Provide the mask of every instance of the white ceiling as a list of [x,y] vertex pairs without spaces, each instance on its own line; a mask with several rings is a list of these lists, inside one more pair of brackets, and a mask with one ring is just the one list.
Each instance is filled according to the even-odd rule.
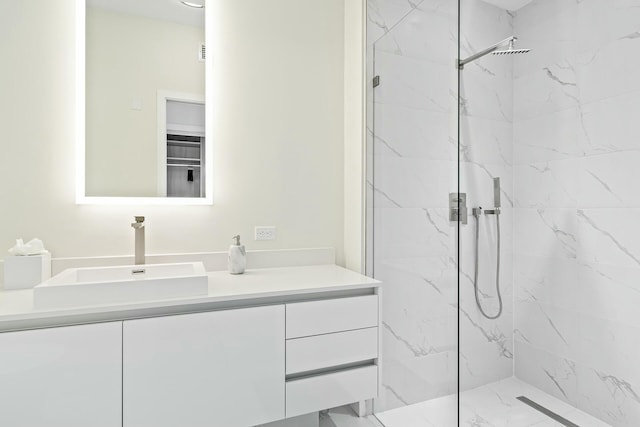
[[[204,27],[204,9],[198,9],[185,6],[178,0],[87,0],[87,6],[93,6],[118,12],[128,14],[187,25]],[[205,0],[189,0],[194,3],[204,3]]]
[[486,2],[494,5],[500,8],[512,11],[519,9],[531,2],[533,0],[483,0]]

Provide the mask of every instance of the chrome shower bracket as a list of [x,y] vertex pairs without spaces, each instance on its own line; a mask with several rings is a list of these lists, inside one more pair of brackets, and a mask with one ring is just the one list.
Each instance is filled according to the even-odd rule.
[[[517,37],[512,36],[495,44],[464,59],[458,59],[456,62],[458,70],[463,70],[465,65],[492,53],[495,55],[502,55],[513,54],[528,53],[531,49],[514,49],[514,42],[517,41]],[[503,47],[507,47],[508,45],[508,49],[504,50],[497,50]]]
[[466,193],[449,193],[449,207],[450,221],[454,222],[459,221],[463,224],[468,224],[468,214],[467,205],[466,201],[467,197]]

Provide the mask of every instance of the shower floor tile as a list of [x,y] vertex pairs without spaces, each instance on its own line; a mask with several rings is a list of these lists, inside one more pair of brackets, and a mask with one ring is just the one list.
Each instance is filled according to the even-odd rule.
[[[582,427],[610,427],[609,425],[589,415],[546,393],[515,378],[511,378],[485,385],[462,393],[460,403],[460,426],[481,427],[531,427],[564,426],[553,419],[515,398],[525,396],[553,412]],[[456,427],[457,395],[451,395],[376,414],[377,421],[374,417],[359,418],[347,408],[330,411],[320,423],[320,427],[394,427]],[[377,423],[378,419],[382,424]]]

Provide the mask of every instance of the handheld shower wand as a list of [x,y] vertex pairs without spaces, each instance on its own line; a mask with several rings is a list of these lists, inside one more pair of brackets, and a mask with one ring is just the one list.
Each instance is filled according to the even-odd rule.
[[482,207],[474,208],[472,212],[476,222],[475,245],[475,261],[474,284],[475,299],[478,308],[483,316],[491,320],[497,319],[501,316],[503,309],[503,303],[500,288],[500,243],[501,239],[500,230],[500,219],[499,221],[501,203],[500,190],[500,177],[493,178],[494,200],[494,209],[490,210],[484,210],[484,215],[495,215],[497,228],[497,237],[496,244],[497,248],[496,271],[496,289],[499,306],[497,314],[492,316],[487,314],[484,310],[480,301],[478,284],[479,262],[479,232],[480,226],[479,221],[482,214]]

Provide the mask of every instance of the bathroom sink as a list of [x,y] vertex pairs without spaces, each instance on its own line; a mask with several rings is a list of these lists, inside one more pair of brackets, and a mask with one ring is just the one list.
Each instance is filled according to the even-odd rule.
[[208,294],[208,279],[202,262],[186,263],[123,266],[67,269],[34,288],[34,303],[37,308],[51,308],[136,302],[203,295]]

